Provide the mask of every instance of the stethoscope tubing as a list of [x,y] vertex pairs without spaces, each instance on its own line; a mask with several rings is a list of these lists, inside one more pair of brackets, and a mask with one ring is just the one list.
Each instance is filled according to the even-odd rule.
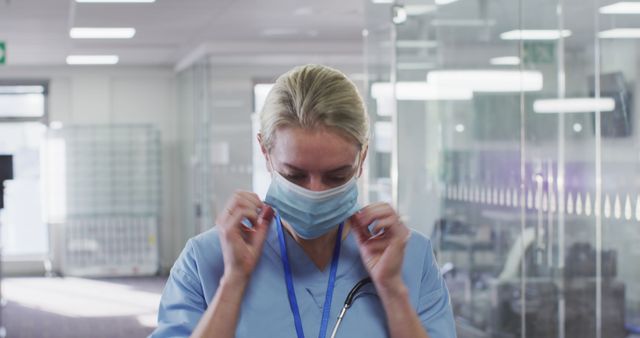
[[364,286],[372,282],[371,277],[366,277],[361,280],[357,283],[354,286],[350,291],[345,300],[344,305],[340,313],[337,318],[337,321],[332,331],[330,338],[335,338],[338,329],[346,312],[351,306],[356,296],[358,291]]

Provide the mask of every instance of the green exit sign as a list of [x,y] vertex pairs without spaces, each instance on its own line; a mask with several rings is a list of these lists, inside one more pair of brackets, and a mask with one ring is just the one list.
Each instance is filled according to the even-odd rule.
[[6,58],[6,45],[4,41],[0,41],[0,64],[5,64]]

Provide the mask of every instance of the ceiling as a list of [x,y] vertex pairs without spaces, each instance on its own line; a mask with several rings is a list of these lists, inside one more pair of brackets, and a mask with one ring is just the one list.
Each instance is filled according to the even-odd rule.
[[[362,62],[363,45],[362,29],[376,23],[388,27],[390,12],[388,5],[373,5],[367,0],[158,0],[151,4],[101,4],[77,3],[73,0],[0,0],[0,40],[7,43],[7,65],[63,65],[68,54],[118,54],[122,65],[161,65],[179,68],[205,54],[211,54],[216,60],[225,61],[276,63],[280,60],[290,61],[297,56],[305,60],[315,60],[319,55],[343,63]],[[449,64],[464,64],[479,52],[498,56],[516,52],[517,42],[500,40],[499,34],[522,26],[529,29],[557,29],[559,23],[556,13],[558,3],[563,3],[565,13],[563,25],[574,33],[565,41],[567,49],[581,54],[593,44],[595,31],[619,27],[640,27],[637,15],[621,16],[601,15],[596,27],[594,14],[595,4],[584,0],[460,0],[449,5],[438,7],[438,11],[425,14],[422,19],[412,19],[399,27],[398,40],[419,40],[438,39],[442,44],[438,58],[446,58]],[[81,40],[68,38],[70,27],[133,27],[137,30],[135,38],[128,40]],[[435,0],[403,0],[404,5],[433,5]],[[600,0],[598,5],[610,4],[619,0]],[[474,21],[481,25],[449,24]],[[427,60],[423,54],[417,52],[416,59]],[[384,32],[382,44],[387,43],[388,33]],[[409,56],[407,50],[401,50],[401,55]],[[471,48],[473,53],[459,52]],[[435,27],[436,20],[442,23]]]
[[[222,55],[265,55],[277,53],[312,53],[361,54],[362,30],[364,26],[363,0],[325,0],[321,1],[301,0],[159,0],[150,4],[103,4],[77,3],[73,0],[0,0],[0,41],[5,41],[7,48],[7,65],[63,65],[68,54],[119,54],[121,65],[161,65],[174,66],[205,45],[216,53]],[[86,40],[70,39],[69,32],[70,27],[135,27],[135,38],[127,40]]]

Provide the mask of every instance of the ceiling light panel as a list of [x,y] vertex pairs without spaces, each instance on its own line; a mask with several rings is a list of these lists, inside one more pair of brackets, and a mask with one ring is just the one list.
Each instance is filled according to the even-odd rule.
[[78,39],[129,39],[134,37],[136,32],[135,28],[107,28],[85,27],[75,27],[70,30],[69,34],[71,38]]

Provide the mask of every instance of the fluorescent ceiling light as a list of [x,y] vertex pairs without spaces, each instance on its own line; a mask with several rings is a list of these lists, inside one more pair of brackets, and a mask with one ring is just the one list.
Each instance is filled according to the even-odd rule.
[[286,36],[294,35],[298,34],[298,30],[297,29],[289,28],[266,28],[268,29],[264,29],[259,33],[263,36],[269,37]]
[[436,7],[431,5],[405,5],[404,7],[407,14],[407,15],[412,16],[417,16],[426,14],[435,11]]
[[433,85],[458,88],[466,88],[475,92],[504,92],[537,91],[541,90],[543,86],[543,75],[538,71],[500,70],[436,70],[430,71],[427,75],[427,82]]
[[375,4],[389,4],[393,3],[393,0],[373,0],[371,1]]
[[155,0],[76,0],[77,3],[151,3],[155,2]]
[[620,28],[614,29],[599,32],[599,37],[605,39],[609,39],[640,38],[640,28]]
[[603,14],[640,14],[640,2],[620,2],[601,7],[599,11]]
[[116,55],[71,55],[66,58],[67,64],[72,65],[110,65],[117,64],[120,58]]
[[0,86],[0,94],[40,94],[44,93],[44,87],[42,86],[37,85],[31,86],[17,86],[12,85],[8,86]]
[[597,111],[606,112],[615,110],[615,101],[611,98],[569,98],[567,99],[550,99],[536,100],[534,103],[534,111],[537,113],[585,113]]
[[457,1],[459,0],[435,0],[436,5],[445,5],[456,2]]
[[[426,101],[449,100],[471,100],[473,96],[472,91],[462,88],[455,88],[431,85],[425,82],[396,82],[396,99],[404,101]],[[379,82],[372,84],[371,92],[373,99],[380,99],[393,98],[393,84],[388,82]]]
[[567,30],[561,30],[563,31],[555,30],[513,30],[500,34],[500,38],[504,40],[556,40],[562,37],[567,37],[571,35],[571,31]]
[[520,63],[520,58],[516,56],[504,56],[502,57],[495,57],[490,59],[490,63],[493,65],[519,65]]
[[80,27],[75,27],[70,30],[69,34],[71,38],[78,39],[128,39],[132,38],[135,34],[136,30],[133,28],[102,28]]
[[496,21],[491,19],[434,19],[429,23],[433,26],[458,27],[486,27],[495,26]]
[[438,46],[438,42],[435,40],[400,40],[396,41],[396,47],[401,48],[435,48]]

